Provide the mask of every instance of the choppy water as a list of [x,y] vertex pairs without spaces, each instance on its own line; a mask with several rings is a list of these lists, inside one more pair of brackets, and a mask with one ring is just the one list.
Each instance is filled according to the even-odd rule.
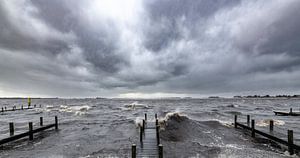
[[[138,143],[138,129],[137,125],[144,115],[144,113],[152,114],[157,113],[163,126],[161,136],[165,157],[265,157],[288,157],[285,149],[281,149],[265,141],[253,141],[250,137],[240,130],[235,130],[231,125],[234,114],[245,115],[250,114],[257,121],[256,126],[262,130],[268,130],[268,119],[275,119],[275,131],[283,134],[285,140],[287,129],[294,129],[295,144],[300,144],[300,117],[284,116],[275,116],[272,111],[277,110],[288,111],[291,106],[295,110],[299,111],[300,107],[300,99],[181,99],[165,100],[161,99],[155,100],[85,99],[37,99],[32,101],[32,104],[42,104],[42,108],[37,108],[32,110],[7,112],[0,115],[0,139],[8,137],[8,122],[15,122],[16,133],[25,132],[28,128],[28,122],[33,120],[35,127],[38,127],[39,117],[44,116],[44,124],[53,123],[55,114],[59,117],[59,133],[52,130],[35,135],[35,139],[31,142],[26,139],[11,143],[5,144],[0,151],[0,157],[31,157],[38,158],[43,157],[48,158],[67,158],[80,157],[84,158],[97,157],[130,157],[130,149],[132,143]],[[20,106],[22,104],[26,105],[26,100],[16,99],[1,99],[0,106],[6,106],[11,108],[14,105]],[[245,122],[246,116],[240,116],[239,119]]]

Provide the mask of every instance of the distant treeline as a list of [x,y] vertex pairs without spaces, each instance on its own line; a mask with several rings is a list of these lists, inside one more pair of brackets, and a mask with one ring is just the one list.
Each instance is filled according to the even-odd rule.
[[300,95],[278,95],[274,96],[268,95],[250,95],[246,96],[234,96],[234,98],[300,98]]
[[[27,99],[29,98],[21,97],[0,97],[0,99]],[[30,98],[33,99],[58,99],[58,97],[54,98]]]

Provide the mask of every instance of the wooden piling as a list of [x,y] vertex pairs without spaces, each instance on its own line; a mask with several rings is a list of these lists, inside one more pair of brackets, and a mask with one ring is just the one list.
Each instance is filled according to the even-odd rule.
[[250,115],[247,115],[247,125],[250,126]]
[[21,109],[22,111],[24,109],[22,104]]
[[255,120],[253,118],[251,121],[251,129],[252,133],[251,131],[251,135],[254,139],[255,135]]
[[158,126],[158,119],[156,119],[156,126]]
[[159,126],[156,126],[156,133],[157,141],[157,145],[161,144],[160,143],[159,129]]
[[161,144],[159,144],[158,148],[159,146],[159,158],[163,158],[163,145]]
[[143,129],[140,125],[140,142],[144,141],[143,140]]
[[147,113],[145,113],[145,121],[147,121]]
[[2,112],[4,112],[4,108],[2,106]]
[[142,123],[143,129],[143,133],[145,129],[145,121],[144,118]]
[[14,134],[14,123],[12,122],[9,123],[10,136],[13,136]]
[[29,122],[29,140],[33,140],[33,126],[32,122]]
[[34,104],[34,108],[36,108],[36,104]]
[[290,108],[290,113],[292,113],[292,108]]
[[43,117],[40,117],[40,126],[43,126]]
[[56,115],[55,118],[55,129],[58,130],[58,119]]
[[234,115],[234,127],[237,128],[237,115]]
[[155,119],[157,119],[157,114],[155,112]]
[[136,144],[132,144],[132,158],[136,158]]
[[291,156],[292,155],[294,154],[293,143],[293,130],[288,130],[288,150]]
[[269,130],[270,128],[270,132],[273,131],[274,127],[274,121],[272,120],[270,120],[270,124],[268,125],[270,125]]

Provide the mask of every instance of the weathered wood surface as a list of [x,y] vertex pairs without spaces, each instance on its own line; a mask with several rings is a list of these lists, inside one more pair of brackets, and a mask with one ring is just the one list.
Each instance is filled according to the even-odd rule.
[[143,140],[140,144],[137,149],[137,157],[140,158],[158,158],[158,149],[156,133],[156,126],[155,122],[146,122],[144,131],[143,136]]

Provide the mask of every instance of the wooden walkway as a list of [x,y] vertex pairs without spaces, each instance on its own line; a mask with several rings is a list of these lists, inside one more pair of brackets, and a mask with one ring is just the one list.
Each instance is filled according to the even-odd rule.
[[145,119],[143,120],[143,124],[140,128],[140,142],[136,148],[136,154],[135,156],[135,152],[132,157],[135,158],[135,157],[140,158],[163,158],[163,147],[160,143],[159,132],[159,128],[158,124],[157,115],[155,115],[155,122],[147,121],[147,114],[145,114]]

